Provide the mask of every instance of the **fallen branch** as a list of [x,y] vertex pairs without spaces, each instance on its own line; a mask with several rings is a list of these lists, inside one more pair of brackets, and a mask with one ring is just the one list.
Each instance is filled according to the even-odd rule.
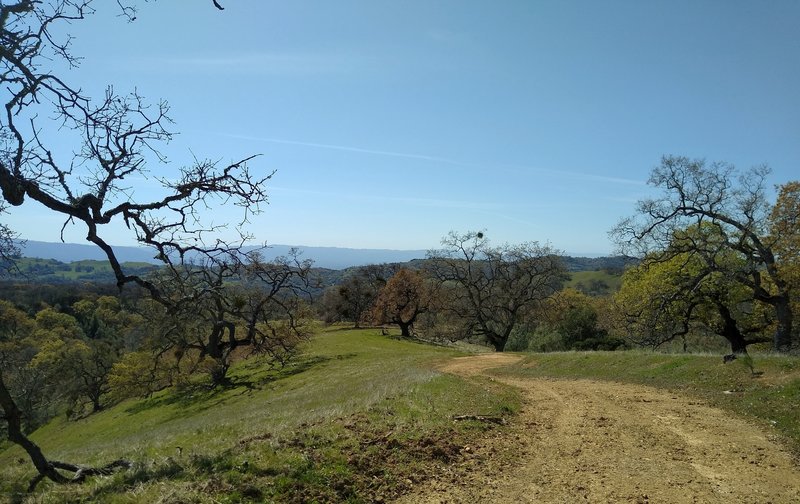
[[[73,477],[62,482],[68,483],[82,483],[87,477],[94,476],[101,476],[113,474],[117,469],[127,469],[132,467],[132,462],[123,459],[119,459],[101,467],[88,467],[57,461],[49,461],[49,465],[54,469],[69,471],[74,473]],[[41,473],[34,477],[31,481],[28,488],[29,493],[33,492],[36,487],[41,480],[50,476]]]
[[500,425],[505,425],[506,422],[505,418],[497,416],[471,415],[457,415],[452,417],[453,421],[458,421],[471,420],[497,424]]

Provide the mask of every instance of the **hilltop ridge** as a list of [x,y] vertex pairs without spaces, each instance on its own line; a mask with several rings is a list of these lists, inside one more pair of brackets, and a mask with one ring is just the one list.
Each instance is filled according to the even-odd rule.
[[[302,258],[312,259],[316,268],[339,270],[372,264],[395,263],[405,263],[426,258],[427,250],[366,249],[333,247],[297,246],[274,244],[264,249],[263,254],[267,261],[287,254],[293,247],[302,251]],[[52,260],[62,263],[70,263],[82,261],[106,261],[103,251],[92,244],[83,244],[34,241],[30,240],[20,245],[22,256],[26,258]],[[622,256],[602,257],[578,257],[567,254],[564,258],[568,271],[580,271],[606,269],[622,269],[632,261]],[[114,246],[119,262],[149,263],[157,266],[161,262],[154,258],[154,251],[146,247],[128,246]],[[247,246],[244,250],[255,250],[259,246]]]

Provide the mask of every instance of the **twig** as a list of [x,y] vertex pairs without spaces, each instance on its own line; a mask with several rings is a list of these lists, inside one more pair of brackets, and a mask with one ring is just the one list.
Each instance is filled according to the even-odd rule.
[[454,421],[472,420],[490,423],[494,423],[500,425],[505,425],[506,422],[505,418],[497,416],[471,415],[456,415],[452,417]]

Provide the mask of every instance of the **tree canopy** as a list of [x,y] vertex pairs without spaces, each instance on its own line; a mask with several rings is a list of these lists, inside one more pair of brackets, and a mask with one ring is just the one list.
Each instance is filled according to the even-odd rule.
[[389,323],[396,324],[400,327],[402,336],[409,337],[412,329],[419,316],[428,311],[432,300],[433,289],[421,272],[403,268],[393,275],[379,293],[372,308],[372,319],[379,324]]
[[[770,306],[776,320],[773,342],[776,351],[789,351],[798,338],[791,303],[791,286],[784,271],[792,268],[792,260],[786,255],[778,255],[780,244],[784,239],[770,232],[770,205],[768,201],[766,179],[769,171],[764,165],[741,172],[728,163],[709,163],[684,157],[666,156],[652,172],[648,183],[662,191],[660,196],[638,202],[636,215],[622,220],[611,232],[612,237],[624,252],[638,255],[648,263],[666,262],[681,257],[686,261],[700,265],[709,272],[718,272],[750,292],[752,301]],[[791,199],[787,197],[787,206],[792,207]],[[783,212],[791,218],[792,210]]]
[[688,334],[707,334],[720,336],[727,340],[733,353],[746,353],[749,344],[770,342],[773,338],[766,332],[774,327],[774,322],[764,304],[754,302],[752,291],[734,280],[729,270],[741,267],[737,258],[730,253],[725,255],[730,263],[722,264],[723,255],[717,255],[718,263],[711,267],[694,255],[683,253],[662,261],[651,261],[646,257],[642,264],[627,271],[624,276],[621,290],[613,297],[620,314],[620,325],[628,340],[641,345],[655,348],[681,337],[685,345]]

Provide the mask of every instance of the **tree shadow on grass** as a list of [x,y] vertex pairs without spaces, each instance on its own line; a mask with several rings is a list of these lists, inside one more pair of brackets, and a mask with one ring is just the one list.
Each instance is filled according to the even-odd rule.
[[223,394],[226,389],[222,388],[210,389],[207,385],[199,384],[193,384],[171,389],[161,393],[161,395],[143,400],[125,409],[126,413],[133,415],[140,414],[155,409],[168,406],[178,406],[177,411],[162,421],[166,421],[185,416],[189,416],[216,406],[224,402],[226,398]]
[[112,496],[123,494],[145,483],[176,480],[187,476],[186,468],[171,457],[169,457],[163,461],[151,464],[136,463],[132,470],[120,473],[107,483],[95,487],[89,497],[91,502],[106,502]]
[[[226,493],[231,491],[229,485],[233,482],[233,488],[248,498],[243,502],[263,502],[263,495],[245,481],[238,483],[227,480],[226,475],[232,471],[242,474],[247,473],[255,473],[246,461],[242,464],[235,459],[233,451],[229,449],[216,453],[193,453],[185,455],[179,453],[176,458],[170,457],[157,461],[136,463],[132,470],[118,473],[113,479],[104,484],[96,486],[91,493],[89,501],[94,502],[110,501],[112,497],[127,494],[132,490],[145,484],[156,484],[160,482],[182,481],[206,482],[205,488],[213,493]],[[177,496],[175,502],[195,502],[189,496],[186,501]],[[225,482],[215,487],[213,480]]]
[[[212,388],[207,382],[199,381],[172,388],[162,392],[157,396],[144,399],[125,409],[126,413],[133,415],[157,408],[168,406],[179,406],[178,410],[163,421],[192,415],[220,405],[235,395],[247,394],[261,389],[266,385],[307,371],[334,359],[349,358],[357,354],[332,356],[316,356],[300,359],[285,366],[271,369],[262,374],[263,368],[244,376],[238,375],[231,376],[226,383]],[[238,389],[242,389],[239,394],[231,394]]]

